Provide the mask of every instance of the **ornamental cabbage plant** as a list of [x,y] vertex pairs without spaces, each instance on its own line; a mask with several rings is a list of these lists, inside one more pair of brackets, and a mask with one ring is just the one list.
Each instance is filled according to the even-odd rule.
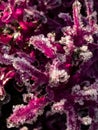
[[46,0],[1,0],[0,3],[0,130],[98,130],[98,34],[97,11],[98,2],[91,0]]

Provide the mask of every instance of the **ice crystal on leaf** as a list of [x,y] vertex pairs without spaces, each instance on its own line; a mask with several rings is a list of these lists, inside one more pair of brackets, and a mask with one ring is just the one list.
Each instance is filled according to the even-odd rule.
[[31,99],[28,104],[29,105],[21,105],[15,106],[14,110],[13,111],[14,113],[7,119],[8,127],[8,128],[12,127],[16,127],[14,126],[18,127],[18,126],[27,122],[32,123],[32,121],[36,120],[36,119],[39,113],[40,115],[41,113],[41,109],[46,103],[45,98],[43,97],[40,98],[35,97],[31,98]]

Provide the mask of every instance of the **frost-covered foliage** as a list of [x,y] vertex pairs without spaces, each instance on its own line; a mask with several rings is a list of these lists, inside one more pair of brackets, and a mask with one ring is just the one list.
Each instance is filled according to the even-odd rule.
[[[94,5],[93,0],[85,0],[81,1],[75,0],[70,1],[64,0],[1,0],[0,3],[0,112],[0,121],[2,122],[0,125],[0,130],[11,129],[16,129],[23,130],[25,129],[32,130],[82,130],[86,129],[91,130],[98,130],[98,56],[98,35],[97,12],[93,10]],[[5,107],[8,107],[7,111],[5,111]],[[84,8],[83,10],[82,5]]]

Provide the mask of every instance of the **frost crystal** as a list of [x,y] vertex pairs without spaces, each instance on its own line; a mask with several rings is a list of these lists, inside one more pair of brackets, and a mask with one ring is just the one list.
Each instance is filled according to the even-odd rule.
[[60,113],[64,112],[64,109],[65,99],[63,99],[59,102],[57,102],[53,104],[52,108],[52,112],[62,112]]
[[68,82],[69,77],[70,77],[66,71],[64,69],[60,70],[58,67],[58,61],[54,60],[54,63],[51,65],[49,75],[50,73],[50,81],[51,87],[55,86],[61,82],[61,83],[65,82],[64,83]]
[[83,117],[81,120],[84,125],[91,125],[92,121],[92,117],[91,119],[88,115],[87,117]]

